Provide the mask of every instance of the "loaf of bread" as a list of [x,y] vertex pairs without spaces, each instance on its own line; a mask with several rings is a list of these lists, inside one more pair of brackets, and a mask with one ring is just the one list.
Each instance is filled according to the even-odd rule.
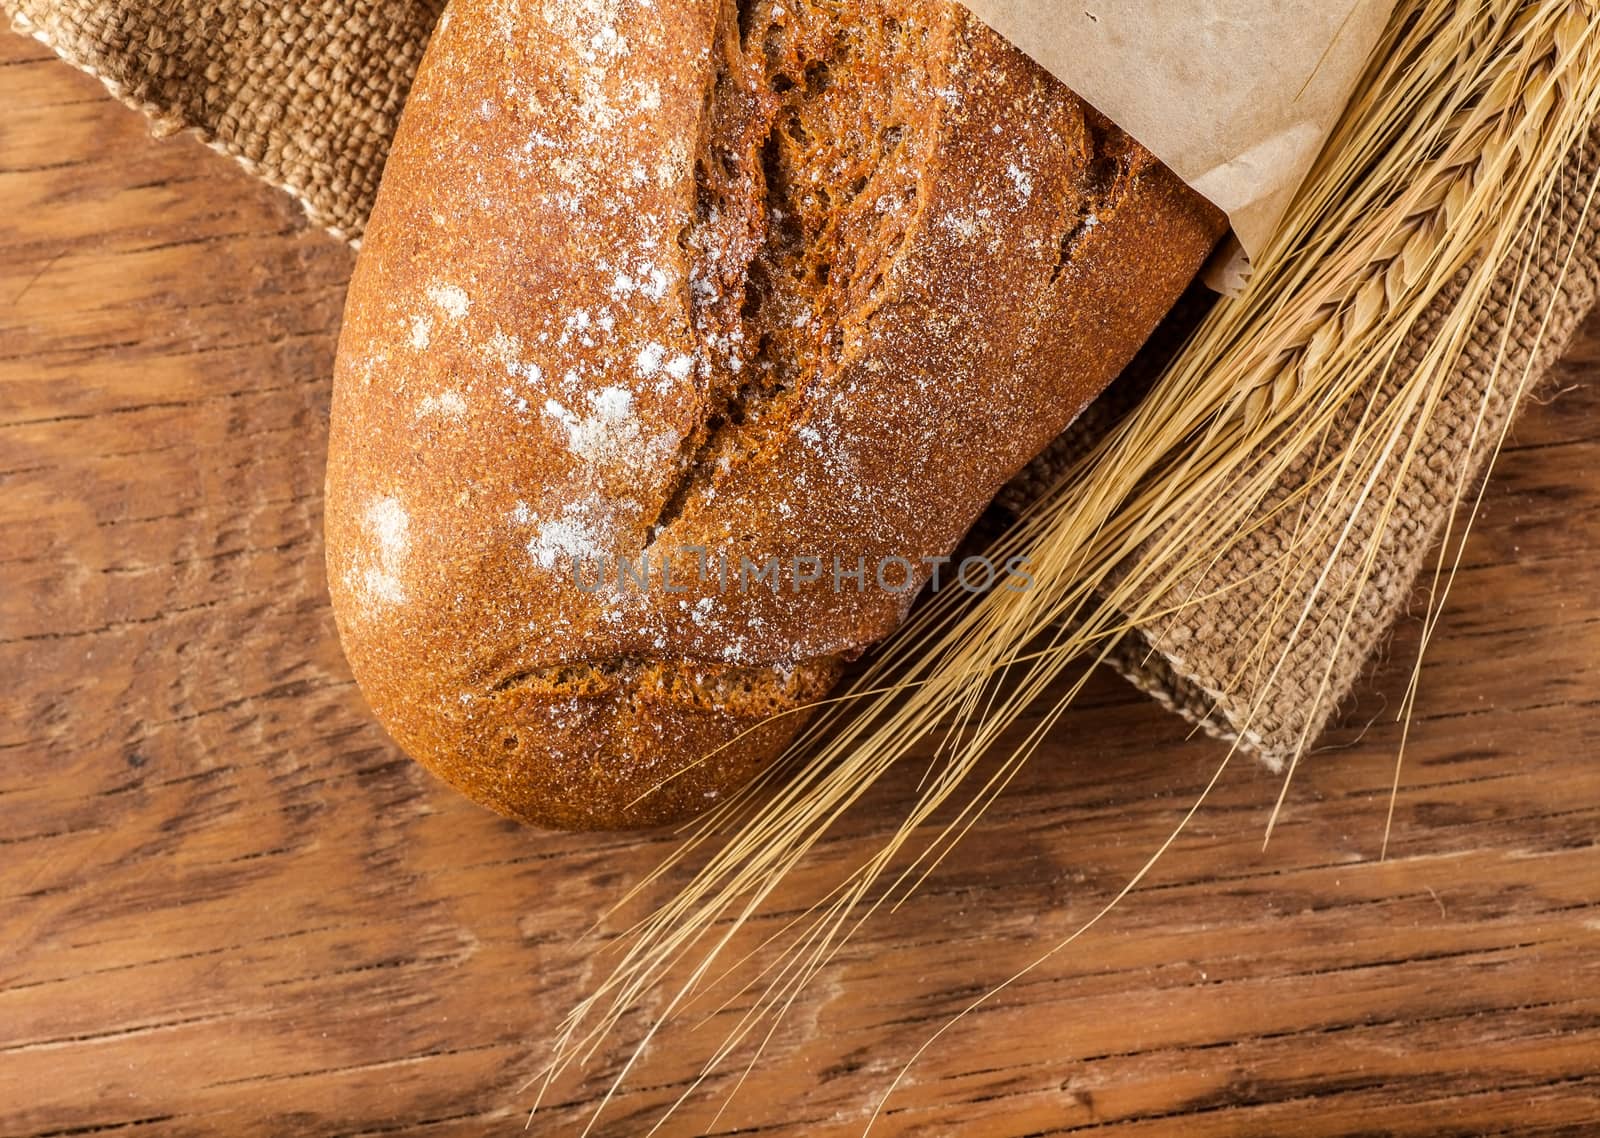
[[826,695],[846,664],[901,623],[915,594],[1002,484],[1113,379],[1188,283],[1226,225],[1221,214],[1019,51],[947,0],[453,0],[439,26],[405,112],[349,294],[334,391],[326,525],[330,591],[349,663],[378,717],[405,750],[468,795],[508,816],[556,828],[611,828],[668,822],[708,806],[768,764],[804,722],[800,709]]

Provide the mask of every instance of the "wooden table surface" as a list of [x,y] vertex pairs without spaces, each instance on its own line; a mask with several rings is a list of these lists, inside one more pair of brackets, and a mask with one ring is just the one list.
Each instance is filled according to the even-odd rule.
[[[370,721],[343,663],[325,597],[319,515],[331,358],[351,253],[301,221],[293,204],[187,138],[152,142],[139,118],[28,40],[0,37],[0,1135],[468,1135],[521,1133],[532,1076],[561,1014],[603,976],[608,955],[580,932],[672,848],[673,836],[550,836],[509,825],[456,798],[403,758]],[[1272,844],[1261,842],[1277,779],[1242,762],[1139,891],[1089,936],[944,1037],[910,1072],[874,1133],[1007,1135],[1592,1134],[1600,1132],[1600,391],[1600,321],[1569,352],[1561,396],[1527,413],[1500,467],[1427,667],[1387,861],[1377,860],[1399,731],[1392,720],[1419,637],[1407,622],[1333,743],[1302,768]],[[717,1128],[790,1137],[858,1134],[887,1082],[923,1040],[967,1001],[1079,925],[1136,870],[1180,817],[1223,753],[1113,677],[1099,677],[1017,784],[910,904],[874,920],[803,998]],[[728,1023],[663,1036],[597,1131],[641,1135]],[[635,1015],[585,1078],[563,1086],[532,1132],[574,1134],[645,1022]],[[872,849],[915,788],[909,769],[824,845],[817,862],[836,868]],[[723,1081],[663,1129],[686,1135],[711,1127]],[[824,877],[813,870],[778,897],[769,924]]]

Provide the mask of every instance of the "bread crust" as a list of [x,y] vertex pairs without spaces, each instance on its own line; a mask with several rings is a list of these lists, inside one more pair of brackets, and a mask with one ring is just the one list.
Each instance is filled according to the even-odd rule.
[[[326,521],[330,588],[350,665],[380,720],[408,752],[471,797],[514,818],[559,828],[653,825],[704,809],[770,763],[851,659],[901,623],[915,592],[817,582],[730,589],[700,554],[874,566],[902,557],[927,578],[927,558],[948,554],[995,491],[1113,379],[1191,278],[1225,224],[1218,213],[1033,63],[947,0],[852,4],[866,32],[816,0],[779,25],[770,5],[688,0],[670,5],[454,0],[434,37],[403,120],[350,291],[335,380]],[[673,566],[675,587],[579,587],[617,554]],[[903,117],[865,147],[869,160],[812,145],[820,121],[852,140],[883,115]],[[885,76],[889,52],[913,51],[924,66]],[[818,50],[832,51],[833,71],[810,92]],[[813,169],[836,193],[815,197]]]

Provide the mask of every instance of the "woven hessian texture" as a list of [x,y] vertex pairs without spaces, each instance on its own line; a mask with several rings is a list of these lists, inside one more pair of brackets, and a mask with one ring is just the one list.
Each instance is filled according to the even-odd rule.
[[[188,128],[262,178],[296,196],[314,222],[357,242],[377,189],[390,138],[442,0],[329,0],[300,4],[237,0],[0,0],[16,27],[102,80],[116,97],[151,117],[158,134]],[[1289,520],[1269,521],[1225,552],[1197,595],[1209,597],[1127,638],[1117,662],[1126,676],[1164,704],[1221,737],[1235,739],[1270,763],[1282,763],[1304,739],[1314,739],[1352,688],[1395,617],[1407,606],[1424,559],[1446,524],[1459,471],[1480,468],[1488,448],[1469,454],[1469,439],[1500,337],[1509,327],[1511,348],[1498,390],[1490,394],[1482,438],[1494,440],[1515,410],[1507,390],[1531,359],[1538,371],[1547,370],[1595,299],[1600,229],[1594,218],[1577,234],[1575,202],[1561,225],[1547,228],[1536,258],[1537,276],[1529,303],[1511,306],[1509,281],[1479,321],[1469,357],[1453,378],[1444,411],[1428,426],[1420,460],[1399,490],[1398,508],[1381,522],[1381,556],[1342,639],[1327,602],[1312,608],[1309,632],[1291,644],[1290,630],[1312,582],[1285,598],[1248,583],[1253,569],[1273,562],[1287,543]],[[1047,483],[1051,465],[1081,448],[1083,428],[1063,441],[1008,492],[1012,502],[1029,487]],[[1600,149],[1593,140],[1574,160],[1569,184],[1586,185],[1600,167]],[[1349,549],[1357,551],[1380,523],[1376,507],[1361,513]],[[1287,649],[1288,663],[1263,699],[1261,660],[1274,661]],[[1553,280],[1575,240],[1578,252],[1559,291]],[[1415,331],[1411,360],[1443,309]],[[1537,330],[1547,300],[1555,311],[1541,346]],[[1354,574],[1354,551],[1332,576]],[[1293,475],[1280,488],[1284,496],[1294,489]]]
[[373,202],[392,135],[428,37],[446,0],[316,0],[266,3],[261,0],[0,0],[18,30],[35,37],[70,63],[100,78],[114,96],[151,117],[158,135],[191,127],[210,145],[236,158],[252,173],[296,196],[313,222],[348,240],[357,240]]
[[[1420,433],[1418,453],[1397,486],[1391,480],[1356,511],[1343,550],[1336,558],[1337,526],[1322,526],[1308,543],[1297,510],[1275,510],[1267,520],[1252,519],[1250,535],[1228,546],[1203,579],[1188,581],[1152,606],[1171,615],[1143,625],[1120,646],[1115,663],[1137,686],[1217,737],[1235,741],[1270,764],[1279,767],[1313,744],[1351,692],[1394,621],[1423,596],[1417,586],[1456,506],[1458,490],[1466,486],[1466,502],[1517,408],[1518,396],[1537,391],[1595,302],[1600,285],[1600,210],[1584,211],[1589,188],[1600,175],[1599,124],[1570,159],[1561,184],[1568,190],[1536,236],[1531,258],[1512,257],[1476,324],[1463,357],[1445,383],[1441,405]],[[1373,399],[1384,404],[1414,368],[1454,298],[1446,297],[1413,329],[1390,382],[1374,386]],[[1292,465],[1265,503],[1263,514],[1291,498],[1312,476],[1308,454]],[[1352,599],[1337,587],[1358,577],[1358,560],[1375,536],[1378,544],[1372,572],[1355,597],[1354,618],[1346,623]],[[1358,408],[1329,437],[1328,454],[1346,449]],[[1301,571],[1296,583],[1282,592],[1255,581],[1281,581],[1290,562]],[[1313,590],[1317,571],[1331,562],[1327,589]],[[1353,497],[1344,495],[1336,524],[1352,516]]]

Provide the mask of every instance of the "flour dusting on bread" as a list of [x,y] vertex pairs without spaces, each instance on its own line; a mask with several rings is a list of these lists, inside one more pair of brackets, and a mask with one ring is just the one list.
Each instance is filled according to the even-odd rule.
[[555,423],[565,435],[565,445],[570,453],[590,464],[610,468],[642,468],[656,464],[669,455],[679,442],[678,437],[670,432],[647,433],[634,405],[635,394],[626,387],[612,385],[587,394],[588,412],[580,417],[553,397],[544,403],[544,415]]
[[533,560],[540,568],[549,571],[568,567],[573,561],[597,563],[607,556],[611,537],[608,523],[611,507],[603,502],[589,500],[569,504],[557,518],[540,522],[530,518],[535,524],[535,533],[528,543],[528,550]]
[[373,501],[366,510],[365,519],[371,542],[371,561],[358,578],[361,590],[371,602],[394,605],[403,604],[408,598],[401,578],[410,548],[410,520],[399,498],[388,496]]
[[444,283],[430,285],[427,294],[430,300],[447,314],[451,319],[459,322],[465,318],[471,307],[471,302],[466,292],[456,285]]

